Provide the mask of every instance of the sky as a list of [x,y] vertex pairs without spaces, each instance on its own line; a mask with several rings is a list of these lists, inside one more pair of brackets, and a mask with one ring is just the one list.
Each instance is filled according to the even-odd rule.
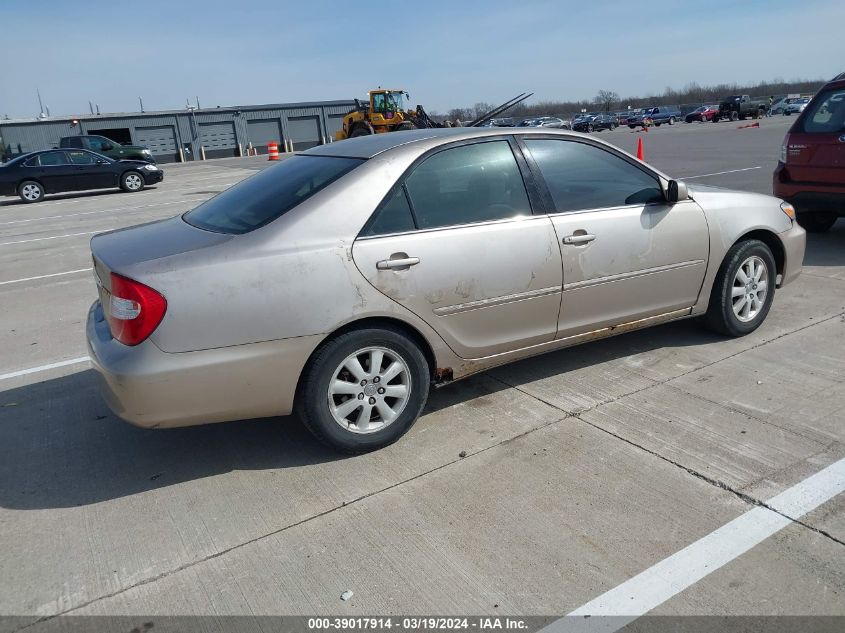
[[183,108],[187,98],[205,107],[355,98],[378,86],[407,89],[413,103],[438,112],[482,102],[499,103],[525,90],[535,94],[533,101],[592,99],[601,88],[627,96],[661,93],[667,86],[786,79],[828,79],[845,70],[845,44],[841,41],[845,14],[844,0],[690,1],[662,0],[658,2],[553,1],[367,2],[256,0],[108,0],[1,0],[0,116],[34,117],[39,111],[36,88],[52,115],[87,113],[89,99],[104,112],[139,111],[139,95],[147,111]]

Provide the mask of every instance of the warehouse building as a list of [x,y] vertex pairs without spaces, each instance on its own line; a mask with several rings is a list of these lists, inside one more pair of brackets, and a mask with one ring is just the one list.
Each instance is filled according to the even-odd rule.
[[7,159],[31,151],[56,147],[61,137],[89,134],[105,136],[119,143],[145,146],[149,148],[159,163],[245,155],[249,152],[266,153],[268,142],[277,142],[281,151],[297,151],[333,141],[334,133],[342,127],[342,118],[355,105],[352,100],[337,101],[241,106],[135,113],[104,114],[39,118],[35,119],[0,120],[0,148]]

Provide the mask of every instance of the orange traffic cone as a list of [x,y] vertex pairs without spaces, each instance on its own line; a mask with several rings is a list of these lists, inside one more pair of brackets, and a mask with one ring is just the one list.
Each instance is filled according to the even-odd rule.
[[644,147],[643,138],[640,136],[638,139],[636,155],[639,160],[644,161]]

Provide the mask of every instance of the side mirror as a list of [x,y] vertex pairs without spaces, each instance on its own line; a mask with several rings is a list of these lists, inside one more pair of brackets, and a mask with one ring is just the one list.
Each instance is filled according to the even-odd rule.
[[683,181],[674,180],[670,180],[668,184],[667,193],[667,198],[670,203],[675,203],[689,199],[689,196],[687,186]]
[[109,144],[103,144],[101,147],[102,151],[108,151],[114,148],[113,147],[113,146]]

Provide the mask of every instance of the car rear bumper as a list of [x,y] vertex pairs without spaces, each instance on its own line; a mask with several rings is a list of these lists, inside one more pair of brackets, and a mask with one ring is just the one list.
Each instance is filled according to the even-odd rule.
[[310,355],[322,339],[319,335],[192,352],[165,353],[149,339],[134,347],[125,346],[111,337],[99,300],[89,310],[86,329],[88,348],[92,364],[100,379],[103,396],[110,408],[121,418],[137,426],[152,428],[173,427],[290,414],[300,373]]
[[779,287],[787,284],[796,279],[801,272],[804,258],[806,243],[806,232],[799,224],[793,221],[792,228],[780,234],[779,237],[783,245],[785,258],[781,281]]
[[798,213],[807,211],[836,213],[845,216],[845,188],[841,185],[827,185],[815,183],[805,183],[792,181],[789,177],[788,167],[782,163],[779,163],[773,174],[773,192],[775,196],[785,200],[794,205]]

